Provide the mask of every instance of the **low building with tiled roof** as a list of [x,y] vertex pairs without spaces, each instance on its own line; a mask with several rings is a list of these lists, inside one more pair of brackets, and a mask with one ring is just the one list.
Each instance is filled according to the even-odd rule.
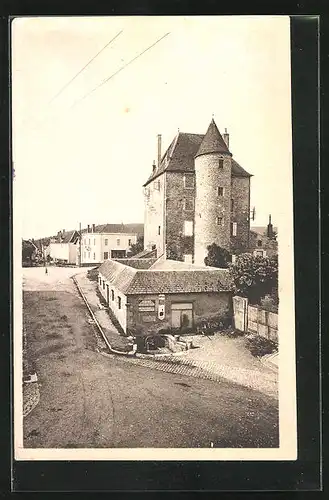
[[192,330],[202,323],[216,318],[218,320],[229,313],[231,306],[231,295],[232,285],[228,270],[209,267],[196,266],[192,264],[164,259],[155,260],[151,259],[141,268],[137,259],[130,259],[129,266],[127,261],[106,260],[99,268],[99,289],[112,312],[119,322],[125,333],[157,333],[162,329]]
[[[205,134],[186,133],[178,132],[163,156],[158,152],[158,165],[154,163],[152,171],[144,186],[145,213],[144,226],[144,241],[145,249],[157,249],[157,255],[165,254],[168,258],[203,264],[208,245],[215,243],[235,254],[247,251],[249,247],[250,215],[250,174],[234,159],[229,147],[229,135],[226,131],[222,136],[213,119]],[[157,142],[161,146],[161,139]]]

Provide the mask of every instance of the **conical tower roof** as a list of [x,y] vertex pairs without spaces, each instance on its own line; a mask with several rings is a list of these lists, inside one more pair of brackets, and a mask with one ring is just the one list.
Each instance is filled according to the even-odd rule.
[[213,118],[204,137],[197,152],[196,157],[204,154],[213,153],[220,153],[232,155],[227,147],[225,142],[218,129]]

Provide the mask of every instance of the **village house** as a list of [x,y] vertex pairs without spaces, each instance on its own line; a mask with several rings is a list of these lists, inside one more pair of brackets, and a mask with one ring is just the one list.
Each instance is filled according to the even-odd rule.
[[108,259],[121,258],[125,258],[132,245],[136,243],[139,236],[143,236],[144,229],[143,224],[109,224],[97,225],[93,224],[82,230],[81,239],[81,265],[93,265],[101,263]]
[[271,222],[271,214],[269,217],[269,224],[265,227],[252,227],[250,233],[250,243],[249,252],[256,256],[267,257],[272,257],[278,255],[277,229],[278,228],[274,228]]
[[213,118],[205,135],[179,132],[161,158],[161,135],[158,136],[158,162],[153,164],[153,171],[144,185],[144,225],[145,229],[144,242],[145,249],[156,249],[158,257],[164,255],[169,259],[204,265],[204,259],[207,254],[207,246],[215,243],[235,255],[248,251],[250,244],[250,181],[251,175],[236,162],[229,149],[229,135],[226,130],[222,137]]
[[230,314],[231,304],[230,280],[228,270],[202,266],[162,258],[156,259],[139,259],[107,260],[99,267],[98,282],[98,288],[110,309],[118,321],[124,333],[133,335],[154,334],[167,330],[193,329],[207,321],[226,317]]
[[77,257],[78,253],[77,251],[79,240],[79,233],[75,230],[67,231],[63,230],[58,232],[57,236],[50,239],[49,248],[48,246],[47,252],[51,258],[55,263],[58,262],[75,265],[77,264]]

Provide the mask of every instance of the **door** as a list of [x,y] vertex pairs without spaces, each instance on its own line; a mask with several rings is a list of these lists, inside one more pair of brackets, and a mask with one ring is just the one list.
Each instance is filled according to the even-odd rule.
[[193,303],[179,303],[177,304],[172,304],[171,309],[171,320],[173,328],[193,328]]
[[107,304],[109,304],[109,285],[106,285],[106,292],[107,300]]

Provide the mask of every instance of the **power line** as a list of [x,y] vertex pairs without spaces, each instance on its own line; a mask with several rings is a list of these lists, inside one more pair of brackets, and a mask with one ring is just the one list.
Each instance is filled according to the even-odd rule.
[[114,73],[104,80],[98,85],[89,92],[79,99],[72,104],[70,108],[73,108],[76,104],[84,99],[95,91],[114,77],[132,63],[161,41],[163,39],[171,33],[169,32],[168,32],[147,48],[127,63]]
[[117,35],[104,45],[102,49],[85,64],[85,66],[76,73],[71,80],[64,85],[59,91],[49,102],[50,105],[67,87],[68,87],[95,59],[120,35],[123,31],[122,29]]

